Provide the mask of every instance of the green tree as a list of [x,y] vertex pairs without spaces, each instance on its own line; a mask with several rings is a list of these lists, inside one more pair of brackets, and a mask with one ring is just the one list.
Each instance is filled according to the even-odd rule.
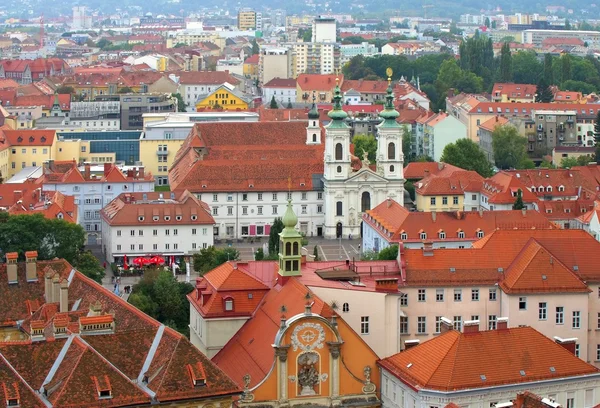
[[580,92],[584,94],[588,94],[596,92],[596,87],[593,85],[583,81],[570,80],[566,80],[560,85],[560,89],[567,91]]
[[486,27],[490,28],[491,27],[491,23],[489,17],[486,17],[485,22],[486,23],[484,23]]
[[105,271],[97,258],[89,251],[85,251],[79,253],[76,257],[73,265],[75,268],[86,276],[92,279],[101,284],[103,279],[105,275]]
[[287,109],[293,109],[293,106],[291,101],[289,101],[287,105]]
[[536,102],[538,102],[547,103],[552,102],[553,96],[552,90],[550,88],[544,78],[543,76],[537,84],[536,98]]
[[500,62],[500,81],[505,82],[512,82],[512,57],[509,42],[504,42],[501,49]]
[[483,90],[483,79],[472,72],[463,72],[463,74],[459,80],[456,84],[456,87],[459,92],[472,93],[481,93]]
[[215,261],[216,265],[215,267],[229,261],[235,261],[240,260],[240,255],[238,250],[232,247],[226,247],[222,249],[217,249],[215,256]]
[[281,218],[276,218],[271,226],[269,237],[268,248],[270,255],[274,255],[279,253],[279,243],[280,239],[279,234],[283,231],[284,227],[283,223]]
[[56,89],[56,93],[59,94],[68,94],[72,95],[75,94],[75,91],[73,87],[69,86],[61,85]]
[[[551,53],[546,53],[544,56],[544,68],[543,77],[545,81],[545,82],[548,86],[554,84],[553,62],[553,57]],[[539,88],[538,91],[539,93]]]
[[563,157],[560,163],[560,168],[570,168],[574,167],[578,165],[577,159],[574,157],[565,157],[564,159]]
[[96,47],[98,47],[104,50],[109,46],[113,44],[108,40],[106,38],[102,38],[96,43]]
[[314,261],[318,261],[320,260],[318,252],[318,248],[315,244],[313,252],[314,260]]
[[370,135],[355,135],[352,141],[354,145],[354,155],[362,160],[365,151],[369,152],[368,153],[368,158],[371,163],[375,163],[376,159],[377,147],[377,142],[374,136]]
[[492,146],[494,154],[494,160],[497,167],[502,169],[515,168],[519,168],[524,159],[527,157],[526,150],[527,141],[524,137],[520,136],[516,128],[511,125],[505,125],[501,126],[497,126],[492,133]]
[[186,112],[186,108],[187,108],[182,96],[180,93],[171,94],[173,95],[171,96],[177,99],[177,107],[178,112]]
[[451,164],[466,170],[471,170],[475,171],[484,177],[490,177],[493,173],[491,166],[486,157],[477,144],[469,139],[463,138],[465,139],[459,139],[457,142],[446,145],[443,151],[440,161]]
[[544,168],[553,169],[557,167],[551,163],[547,158],[544,158],[540,164],[539,166],[540,168]]
[[131,87],[127,86],[126,86],[118,89],[117,93],[120,94],[134,93],[133,89]]
[[458,82],[462,77],[463,73],[456,60],[447,60],[443,61],[438,74],[436,82],[436,87],[441,95],[445,95],[450,88],[455,87]]
[[404,124],[402,127],[402,150],[405,156],[405,164],[410,163],[414,158],[414,153],[412,149],[412,137],[410,129],[409,131],[408,125]]
[[260,50],[259,46],[257,42],[256,37],[252,42],[252,47],[251,54],[254,55],[259,54]]
[[408,192],[411,199],[413,202],[415,199],[415,188],[413,182],[409,181],[406,181],[404,187],[407,192]]
[[591,163],[594,163],[596,159],[595,160],[595,155],[585,155],[577,157],[577,165],[580,166],[585,166]]
[[396,260],[398,257],[398,245],[392,245],[385,248],[380,251],[379,252],[377,256],[378,260]]
[[568,54],[564,54],[560,57],[561,67],[561,83],[563,83],[568,80],[572,79],[572,73],[571,58]]
[[530,84],[536,84],[543,69],[541,62],[539,61],[536,53],[532,51],[519,51],[513,55],[512,59],[513,75],[513,79],[515,83]]
[[523,202],[522,195],[522,190],[520,189],[518,189],[517,193],[517,197],[512,207],[513,210],[520,210],[524,208],[525,207]]
[[194,270],[201,275],[203,275],[213,269],[228,261],[239,260],[239,251],[232,247],[228,247],[220,249],[210,245],[209,247],[201,249],[200,252],[193,254],[193,260]]
[[273,95],[271,100],[270,103],[270,108],[273,109],[278,109],[278,105],[275,99],[275,96]]
[[[598,111],[595,121],[594,126],[595,151],[596,161],[597,164],[600,164],[600,111]],[[1,245],[0,248],[2,247]]]
[[264,260],[265,254],[264,255],[264,251],[262,248],[258,248],[255,253],[254,256],[255,261],[260,261]]
[[378,260],[378,254],[375,252],[371,250],[366,250],[362,252],[361,256],[361,260],[365,261],[366,260]]
[[572,28],[570,23],[568,19],[565,19],[565,23],[564,26],[565,30],[571,30]]

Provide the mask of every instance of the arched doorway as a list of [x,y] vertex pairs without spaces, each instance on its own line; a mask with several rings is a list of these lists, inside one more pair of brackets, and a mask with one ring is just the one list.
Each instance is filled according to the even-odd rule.
[[361,198],[361,212],[364,212],[371,209],[371,200],[370,193],[366,191],[362,193]]
[[342,235],[342,223],[340,222],[338,222],[336,226],[336,238],[340,238]]

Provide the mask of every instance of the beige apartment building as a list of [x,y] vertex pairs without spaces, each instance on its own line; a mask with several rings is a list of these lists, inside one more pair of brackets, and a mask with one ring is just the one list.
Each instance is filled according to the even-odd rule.
[[280,78],[285,79],[297,77],[296,64],[296,56],[293,49],[285,47],[272,47],[264,46],[260,48],[259,59],[258,73],[260,85],[264,85],[274,78]]

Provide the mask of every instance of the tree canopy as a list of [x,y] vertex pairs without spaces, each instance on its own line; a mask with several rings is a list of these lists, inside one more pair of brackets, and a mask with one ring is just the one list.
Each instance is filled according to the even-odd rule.
[[193,255],[193,263],[195,271],[202,275],[228,261],[240,260],[240,254],[234,247],[218,248],[213,246],[209,246],[209,247],[201,249],[200,252]]
[[451,164],[466,170],[471,170],[475,171],[484,177],[490,177],[493,173],[491,166],[484,153],[475,142],[465,138],[466,139],[459,139],[457,142],[448,144],[444,149],[440,161],[446,163]]
[[281,218],[276,218],[271,226],[268,244],[269,255],[273,256],[279,253],[279,243],[280,239],[279,234],[283,231],[284,227],[283,223]]
[[368,159],[371,163],[375,163],[376,159],[377,147],[377,142],[374,136],[370,135],[355,135],[352,141],[354,145],[354,155],[362,160],[365,151],[369,152],[368,153]]
[[529,168],[534,167],[526,152],[527,140],[519,134],[518,130],[513,125],[505,125],[501,126],[497,126],[492,133],[492,146],[494,154],[494,160],[497,167],[501,169],[520,168]]

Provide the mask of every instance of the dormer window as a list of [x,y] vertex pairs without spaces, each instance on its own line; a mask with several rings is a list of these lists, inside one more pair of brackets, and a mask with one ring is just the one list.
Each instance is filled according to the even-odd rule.
[[112,390],[109,378],[107,375],[98,377],[92,376],[91,378],[96,388],[96,391],[98,395],[98,399],[108,399],[112,398]]
[[234,303],[233,298],[229,297],[224,299],[224,310],[227,311],[233,311],[234,309]]
[[206,377],[204,369],[201,363],[197,362],[196,364],[187,364],[186,368],[187,367],[190,378],[194,387],[202,386],[206,386]]
[[558,191],[560,192],[564,192],[564,185],[563,187],[562,185],[558,187]]
[[164,219],[166,221],[170,221],[170,216],[165,216]]
[[157,216],[153,216],[153,221],[159,221],[159,217]]
[[20,135],[17,140],[20,144],[23,140],[23,139]]
[[458,238],[463,239],[465,238],[465,234],[464,231],[459,231],[458,234]]
[[477,233],[477,237],[479,238],[483,238],[484,236],[484,232],[482,230],[478,230]]
[[192,215],[191,218],[192,222],[193,221],[197,220],[197,215]]
[[550,186],[549,185],[546,189],[547,192],[552,192],[552,187]]
[[33,141],[35,140],[33,136],[30,136],[29,138],[29,142],[31,143],[35,142]]
[[536,187],[534,186],[531,187],[531,192],[535,192],[534,193],[536,192]]
[[20,407],[20,397],[18,387],[18,383],[16,382],[11,383],[3,382],[2,386],[6,400],[6,407]]
[[177,215],[176,218],[177,221],[181,221],[182,220],[182,216],[181,215]]
[[439,235],[439,239],[445,239],[446,237],[446,235],[444,231],[441,231],[437,234]]
[[420,235],[420,239],[423,240],[427,239],[427,234],[425,232],[421,232]]
[[64,217],[62,213],[58,213],[57,216],[58,219],[63,219]]
[[408,239],[407,233],[402,233],[401,236],[401,240],[404,241]]
[[138,219],[138,221],[143,222],[145,218],[143,217],[145,216],[139,216]]

